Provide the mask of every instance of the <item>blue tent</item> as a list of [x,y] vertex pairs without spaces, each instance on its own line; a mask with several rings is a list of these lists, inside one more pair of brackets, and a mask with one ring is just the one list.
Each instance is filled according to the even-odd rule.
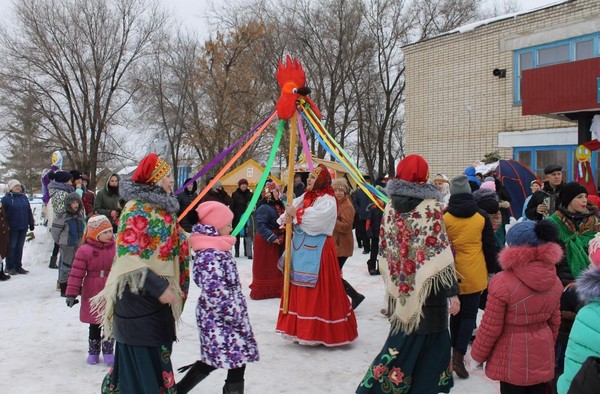
[[506,190],[511,198],[511,204],[510,211],[511,215],[517,219],[521,217],[524,200],[531,194],[530,186],[531,182],[537,178],[533,172],[526,166],[515,160],[509,159],[507,160],[501,159],[495,171],[503,186]]

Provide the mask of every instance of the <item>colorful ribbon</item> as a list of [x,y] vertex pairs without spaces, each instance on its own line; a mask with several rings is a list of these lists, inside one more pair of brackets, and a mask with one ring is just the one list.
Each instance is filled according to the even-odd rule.
[[243,214],[235,228],[230,235],[236,236],[245,225],[249,217],[254,210],[258,200],[260,197],[264,188],[267,178],[268,178],[280,144],[285,127],[285,121],[280,119],[277,132],[264,170],[246,210]]

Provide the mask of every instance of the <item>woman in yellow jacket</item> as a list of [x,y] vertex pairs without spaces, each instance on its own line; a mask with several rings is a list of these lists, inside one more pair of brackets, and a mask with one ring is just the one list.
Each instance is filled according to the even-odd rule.
[[453,351],[452,362],[454,372],[461,378],[468,378],[469,374],[464,365],[464,358],[470,338],[475,327],[481,292],[487,288],[488,280],[488,273],[497,273],[496,249],[492,223],[485,211],[480,210],[472,195],[467,176],[461,174],[450,182],[450,197],[444,220],[448,236],[452,244],[455,254],[455,264],[460,292],[459,296],[461,311],[450,319],[450,331]]

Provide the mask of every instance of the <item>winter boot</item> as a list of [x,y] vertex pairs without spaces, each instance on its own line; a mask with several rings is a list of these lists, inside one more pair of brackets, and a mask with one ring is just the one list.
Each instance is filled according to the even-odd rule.
[[58,269],[57,261],[57,257],[59,256],[51,256],[49,266],[50,269]]
[[365,298],[365,296],[359,293],[344,279],[342,279],[346,293],[352,300],[352,309],[356,309],[359,305]]
[[104,363],[109,366],[113,366],[114,364],[114,338],[110,338],[112,339],[102,341],[102,351]]
[[99,356],[100,352],[101,340],[97,339],[90,339],[88,340],[89,344],[88,355],[87,359],[87,363],[91,365],[96,364],[99,362]]
[[0,267],[0,281],[5,281],[11,278],[11,276],[4,273],[4,272]]
[[66,297],[66,293],[67,283],[60,283],[59,281],[60,292],[60,296],[62,297]]
[[192,390],[197,384],[209,375],[215,368],[204,363],[200,361],[196,361],[195,363],[179,368],[178,372],[182,373],[183,372],[188,371],[181,381],[177,385],[177,394],[186,394]]
[[466,369],[464,362],[464,354],[463,354],[455,349],[453,349],[452,356],[452,366],[454,371],[458,377],[465,379],[469,377],[469,373]]
[[243,394],[244,392],[244,382],[243,380],[239,382],[230,383],[226,383],[223,388],[223,394]]

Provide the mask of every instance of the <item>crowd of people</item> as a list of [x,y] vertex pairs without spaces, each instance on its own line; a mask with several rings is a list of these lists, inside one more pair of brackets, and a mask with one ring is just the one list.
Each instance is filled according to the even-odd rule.
[[[89,325],[87,364],[103,363],[113,366],[102,382],[102,393],[188,393],[215,369],[228,370],[223,393],[243,393],[246,364],[259,361],[259,353],[235,261],[242,254],[252,261],[251,300],[281,298],[275,331],[298,345],[335,347],[350,344],[358,339],[358,323],[354,311],[365,298],[343,276],[343,267],[357,246],[365,258],[366,275],[380,275],[387,299],[381,313],[389,319],[390,331],[361,381],[358,377],[356,393],[450,393],[455,377],[469,379],[468,357],[485,366],[486,376],[499,382],[500,393],[598,393],[600,344],[600,215],[586,188],[577,182],[564,183],[562,167],[554,163],[544,168],[545,180],[533,180],[518,223],[509,226],[511,198],[494,172],[480,174],[472,166],[452,179],[443,174],[430,175],[427,161],[416,153],[399,160],[395,176],[353,188],[347,178],[334,178],[322,163],[306,174],[295,173],[292,204],[286,204],[279,184],[269,179],[262,190],[251,190],[249,180],[240,178],[231,197],[217,180],[199,201],[196,180],[188,179],[182,193],[174,195],[171,165],[152,152],[140,161],[130,178],[111,173],[97,193],[89,189],[89,178],[79,171],[66,171],[54,166],[42,178],[47,225],[54,241],[49,267],[58,270],[57,286],[68,307],[80,306],[80,322]],[[28,273],[22,261],[25,238],[35,225],[29,201],[19,180],[11,179],[0,205],[0,257],[7,262],[0,270],[0,281]],[[191,279],[202,290],[195,309],[200,343],[198,361],[178,369],[186,374],[177,384],[170,356]],[[253,193],[259,193],[257,207],[252,207]],[[377,187],[380,197],[367,191]],[[289,286],[284,285],[284,274],[289,275]],[[241,231],[232,236],[232,229],[241,226]],[[291,247],[286,250],[286,235]]]

